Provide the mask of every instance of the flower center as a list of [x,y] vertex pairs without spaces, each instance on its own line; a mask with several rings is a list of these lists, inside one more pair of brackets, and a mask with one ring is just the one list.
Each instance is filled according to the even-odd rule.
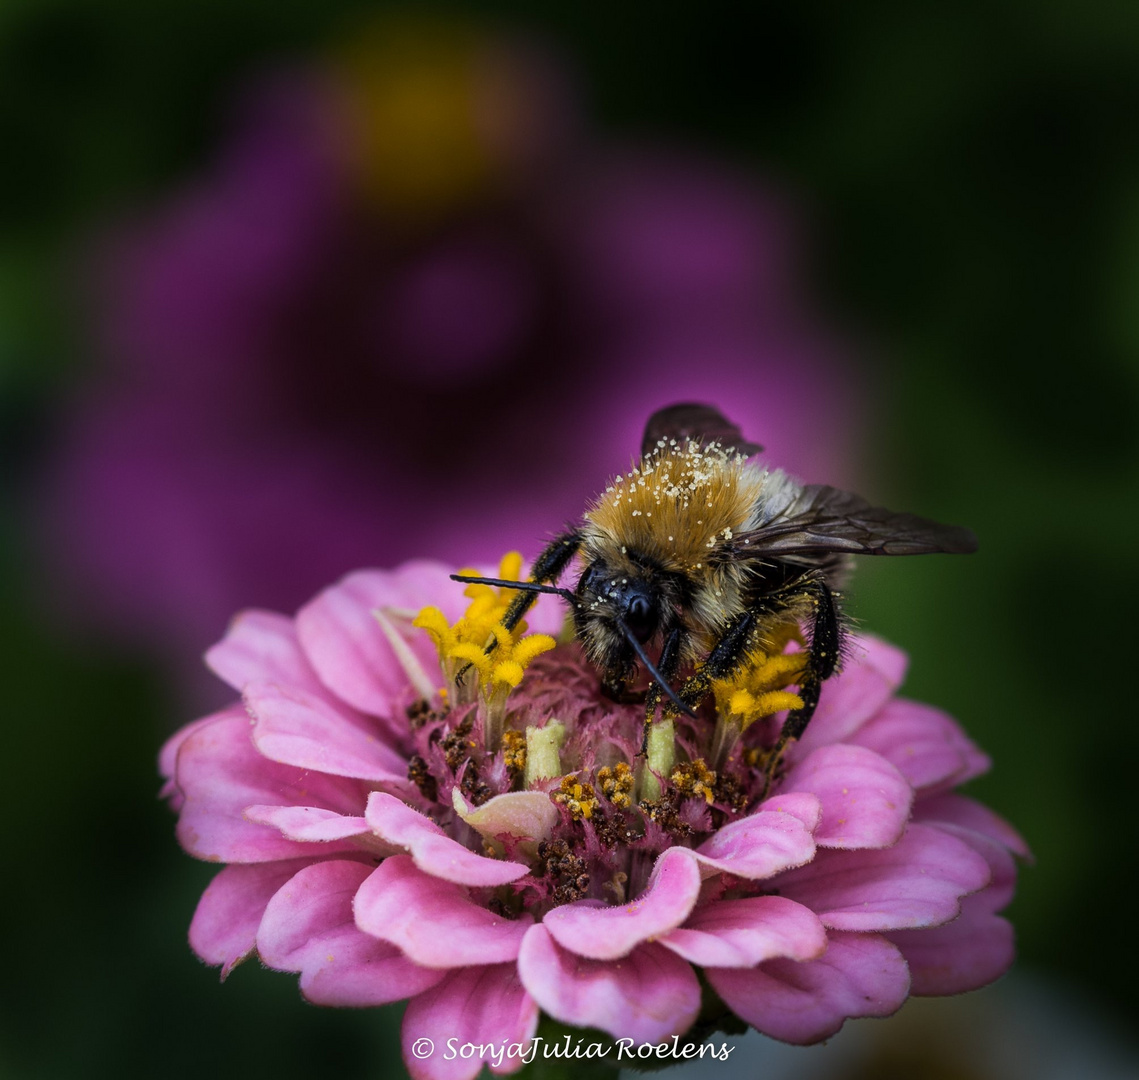
[[[453,624],[436,607],[423,608],[412,624],[429,634],[437,650],[446,684],[408,709],[415,749],[408,772],[430,814],[455,837],[469,843],[481,837],[484,851],[530,862],[531,874],[503,890],[501,906],[506,913],[545,908],[585,897],[620,903],[639,894],[655,856],[673,844],[692,845],[755,806],[778,780],[778,763],[769,760],[780,724],[768,719],[803,702],[790,688],[801,677],[807,657],[797,625],[789,624],[753,648],[739,673],[719,683],[694,717],[654,720],[642,756],[643,706],[613,703],[601,694],[599,678],[571,636],[528,633],[525,622],[508,632],[501,623],[514,593],[510,590],[474,583],[465,590],[471,604]],[[522,557],[512,552],[503,558],[498,577],[521,581]],[[417,691],[423,693],[423,672],[412,678]],[[545,808],[535,825],[534,807]]]

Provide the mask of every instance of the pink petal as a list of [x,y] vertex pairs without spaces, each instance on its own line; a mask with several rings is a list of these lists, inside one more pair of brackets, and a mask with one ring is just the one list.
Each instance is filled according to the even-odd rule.
[[909,966],[913,983],[911,992],[917,995],[940,995],[961,993],[989,984],[1006,972],[1011,965],[1015,954],[1014,932],[1007,920],[991,912],[986,894],[982,893],[963,900],[961,916],[947,924],[929,929],[892,932],[888,936],[901,951]]
[[258,928],[267,905],[279,888],[311,860],[305,859],[292,859],[283,861],[249,865],[235,865],[226,867],[214,878],[201,897],[191,923],[189,937],[191,947],[202,960],[211,965],[222,965],[221,978],[225,979],[233,968],[253,953]]
[[338,933],[330,934],[322,943],[327,949],[321,962],[308,967],[301,973],[299,984],[303,996],[313,1004],[334,1007],[373,1007],[412,997],[435,985],[446,973],[417,965],[405,957],[396,947],[365,934],[353,926]]
[[[314,854],[310,847],[284,838],[276,829],[249,821],[244,816],[245,808],[252,805],[313,805],[342,812],[359,811],[362,798],[357,787],[351,782],[275,763],[259,754],[251,741],[249,719],[233,715],[198,729],[182,743],[177,759],[176,778],[185,798],[177,828],[178,838],[186,850],[202,860],[244,863],[263,862]],[[356,851],[348,842],[336,842],[321,850],[321,854]]]
[[940,925],[958,915],[961,898],[986,886],[991,872],[985,859],[964,842],[932,826],[912,825],[901,840],[890,848],[865,851],[820,851],[811,864],[788,872],[772,883],[779,893],[811,908],[828,928],[849,931],[877,931]]
[[373,872],[357,893],[355,905],[356,924],[363,931],[397,946],[413,961],[426,967],[443,968],[499,963],[516,959],[523,934],[532,921],[529,916],[516,920],[506,919],[471,901],[465,888],[421,872],[407,855],[389,857]]
[[528,873],[529,867],[519,863],[484,857],[470,850],[449,836],[433,821],[387,793],[375,792],[369,798],[366,811],[367,822],[378,835],[391,844],[410,853],[417,867],[430,875],[463,885],[493,887],[513,881]]
[[992,879],[980,895],[984,897],[984,906],[991,912],[996,912],[1004,908],[1012,900],[1016,882],[1016,866],[1012,853],[999,841],[967,827],[940,821],[930,823],[931,827],[962,840],[987,861]]
[[[376,609],[400,609],[413,615],[429,603],[441,607],[448,616],[456,619],[467,602],[461,585],[449,580],[450,569],[439,563],[419,561],[406,564],[397,571],[361,571],[348,575],[341,582],[325,590],[297,613],[296,626],[302,649],[323,683],[347,703],[364,712],[384,719],[394,734],[402,727],[393,709],[409,685],[409,677],[372,613]],[[416,630],[407,642],[426,672],[442,681],[436,653],[427,635]]]
[[279,830],[288,839],[304,842],[317,843],[354,838],[368,841],[368,849],[383,854],[394,854],[399,850],[376,839],[364,817],[343,815],[317,807],[299,806],[273,806],[255,805],[245,808],[245,819],[256,823],[268,825]]
[[700,891],[701,875],[696,861],[686,848],[670,848],[659,856],[645,891],[630,903],[621,906],[599,905],[588,901],[558,906],[545,915],[543,925],[558,944],[581,956],[601,960],[613,960],[627,955],[640,943],[654,938],[680,925],[692,910]]
[[262,754],[274,761],[332,775],[350,777],[377,783],[404,784],[407,780],[407,761],[377,733],[369,733],[349,723],[331,706],[319,698],[297,688],[269,683],[251,683],[245,688],[244,701],[254,718],[253,741]]
[[874,752],[858,746],[841,744],[821,747],[793,767],[783,782],[786,791],[806,791],[818,797],[822,805],[822,822],[813,836],[819,847],[851,848],[879,848],[894,843],[901,835],[909,816],[913,795],[910,785],[894,766]]
[[[462,969],[448,973],[437,986],[413,999],[404,1014],[401,1035],[404,1060],[414,1080],[474,1080],[485,1061],[496,1074],[515,1073],[524,1063],[521,1054],[533,1038],[539,1019],[538,1006],[521,985],[514,963],[493,966]],[[486,1047],[486,1052],[463,1057],[463,1046]],[[419,1057],[423,1050],[425,1038],[434,1046],[429,1056]],[[498,1060],[493,1053],[500,1048],[504,1051]],[[505,1052],[515,1046],[513,1055]]]
[[328,860],[306,866],[281,884],[269,903],[257,937],[259,955],[265,964],[278,970],[300,972],[309,963],[320,958],[321,948],[319,940],[322,935],[348,926],[355,929],[352,917],[352,897],[375,867],[363,861]]
[[257,935],[257,950],[266,965],[281,970],[301,972],[300,988],[307,998],[317,1004],[356,1007],[381,1005],[418,994],[438,982],[443,973],[414,965],[393,946],[362,933],[353,922],[352,897],[373,868],[367,863],[332,860],[308,866],[282,885],[268,904]]
[[240,703],[235,703],[222,710],[200,718],[181,727],[165,741],[159,752],[159,771],[161,776],[168,779],[174,779],[178,751],[189,737],[204,727],[217,721],[238,718],[248,719],[243,707]]
[[663,936],[659,942],[693,964],[703,967],[753,967],[762,962],[781,957],[799,960],[816,959],[827,947],[827,934],[820,919],[807,908],[781,896],[764,896],[716,901],[697,908],[683,926]]
[[960,784],[986,771],[990,764],[989,759],[973,745],[956,723],[942,711],[926,705],[902,699],[893,699],[848,739],[849,743],[873,750],[896,767],[915,789],[929,789]]
[[293,620],[283,615],[263,610],[248,610],[237,615],[229,626],[225,638],[206,652],[205,660],[210,669],[240,694],[249,682],[271,681],[293,686],[312,694],[328,696],[300,648]]
[[791,761],[801,760],[816,748],[845,740],[887,703],[903,680],[908,661],[905,653],[882,640],[869,636],[852,636],[850,640],[850,656],[843,670],[823,684],[817,709],[804,735],[790,753]]
[[846,1018],[889,1015],[903,1004],[909,989],[909,976],[905,961],[896,947],[879,935],[831,933],[827,950],[820,959],[799,963],[789,960],[775,960],[751,969],[708,968],[704,972],[710,983],[733,1012],[763,1033],[786,1042],[803,1045],[821,1041],[839,1030]]
[[798,818],[812,835],[822,820],[822,805],[816,797],[806,792],[781,792],[767,799],[757,807],[758,811],[772,811],[790,814]]
[[811,796],[785,799],[788,808],[763,809],[768,806],[779,806],[783,800],[768,800],[757,812],[722,827],[693,853],[704,868],[712,872],[718,871],[755,880],[764,879],[789,868],[808,862],[815,854],[815,842],[801,815],[806,814],[810,819],[818,816],[807,813],[814,801]]
[[957,825],[990,838],[1022,858],[1031,860],[1032,856],[1027,844],[1013,827],[985,806],[965,796],[953,792],[921,799],[914,807],[914,819],[934,823],[945,823]]
[[894,687],[900,687],[904,681],[908,669],[909,659],[906,652],[890,642],[870,634],[853,634],[849,640],[852,662],[870,666],[881,673]]
[[559,947],[543,923],[528,929],[518,959],[518,970],[523,984],[543,1010],[561,1022],[578,1026],[599,1028],[617,1038],[632,1038],[635,1043],[657,1042],[688,1030],[700,1010],[700,986],[690,965],[660,944],[643,944],[619,961],[592,961]]
[[244,709],[240,704],[235,704],[216,713],[205,716],[183,726],[165,741],[159,753],[159,773],[166,781],[159,793],[159,797],[168,799],[172,810],[179,811],[184,803],[184,799],[175,779],[177,755],[182,745],[189,737],[208,725],[220,720],[246,717]]

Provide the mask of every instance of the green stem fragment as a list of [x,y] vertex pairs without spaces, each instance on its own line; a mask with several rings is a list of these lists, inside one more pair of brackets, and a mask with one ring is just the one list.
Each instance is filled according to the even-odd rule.
[[648,733],[646,761],[642,776],[640,799],[652,801],[660,798],[663,792],[662,781],[667,779],[671,773],[676,761],[675,740],[675,728],[673,719],[661,719],[652,723]]
[[562,774],[560,750],[565,738],[565,725],[559,721],[550,719],[543,727],[530,726],[526,727],[526,763],[524,777],[525,787],[530,788],[536,781],[559,778]]

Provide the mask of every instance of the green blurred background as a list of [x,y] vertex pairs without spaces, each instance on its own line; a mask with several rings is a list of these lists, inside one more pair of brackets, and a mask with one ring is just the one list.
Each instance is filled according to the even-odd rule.
[[[466,13],[544,33],[579,69],[593,126],[611,135],[666,136],[779,180],[810,221],[809,276],[831,323],[843,327],[877,380],[865,471],[881,499],[972,525],[983,541],[973,560],[903,560],[862,566],[851,603],[862,622],[912,653],[907,694],[946,707],[993,757],[996,765],[972,790],[1020,828],[1036,852],[1009,913],[1019,932],[1019,969],[1046,977],[1111,1021],[1134,1009],[1132,781],[1139,756],[1129,638],[1138,602],[1130,529],[1136,515],[1139,353],[1139,10],[1133,3],[1005,2],[983,5],[811,4],[766,11],[742,25],[739,5],[592,5],[549,0],[543,6],[481,2]],[[88,364],[80,318],[66,306],[69,263],[84,236],[133,205],[155,198],[208,160],[233,91],[248,71],[320,48],[363,4],[26,0],[0,9],[0,435],[5,486],[0,513],[0,634],[5,705],[6,965],[0,1026],[0,1076],[399,1075],[395,1015],[323,1011],[301,1004],[293,978],[242,967],[224,986],[188,952],[184,931],[211,870],[178,851],[167,810],[156,801],[155,749],[186,709],[148,653],[68,633],[39,601],[44,570],[27,519],[40,461],[54,438],[57,408]]]

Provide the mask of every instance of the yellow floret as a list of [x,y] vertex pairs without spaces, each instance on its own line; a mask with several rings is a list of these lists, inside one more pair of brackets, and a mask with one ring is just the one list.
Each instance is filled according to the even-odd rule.
[[429,606],[422,608],[413,621],[413,626],[425,630],[431,638],[437,650],[441,656],[445,654],[455,642],[454,633],[441,610],[433,606]]
[[[526,625],[523,621],[511,631],[501,624],[516,594],[513,590],[481,584],[469,584],[463,592],[471,600],[462,617],[451,625],[437,607],[425,607],[418,614],[412,624],[426,631],[434,643],[449,684],[454,686],[460,674],[470,666],[477,672],[478,684],[484,698],[488,700],[518,685],[527,667],[539,655],[555,647],[555,640],[546,634],[525,635]],[[520,552],[509,552],[501,559],[498,575],[502,580],[521,580],[523,561]],[[462,699],[462,689],[456,685],[457,701]],[[477,575],[478,570],[462,570],[463,574]]]
[[498,578],[505,580],[520,581],[523,564],[523,558],[520,552],[512,551],[505,554],[500,562]]
[[515,660],[508,660],[494,665],[492,676],[494,683],[503,684],[511,688],[517,687],[523,678],[523,666]]
[[787,653],[781,651],[790,640],[801,640],[797,626],[790,625],[778,629],[764,645],[776,651],[769,652],[759,649],[752,652],[743,668],[732,679],[717,681],[713,686],[718,711],[722,718],[735,720],[741,732],[758,720],[781,711],[803,707],[802,697],[785,689],[800,682],[809,659],[809,653],[805,650]]
[[459,661],[473,665],[478,671],[481,679],[489,678],[492,668],[490,659],[486,652],[484,647],[468,642],[460,642],[448,648],[443,660]]

